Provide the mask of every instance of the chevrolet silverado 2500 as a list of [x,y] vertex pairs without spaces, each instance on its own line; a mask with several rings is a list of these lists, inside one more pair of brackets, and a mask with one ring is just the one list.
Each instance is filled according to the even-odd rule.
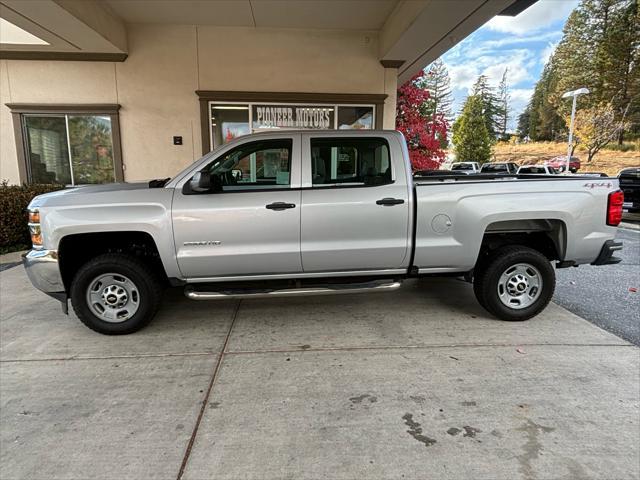
[[526,320],[543,310],[554,293],[556,268],[589,264],[601,265],[619,262],[612,254],[623,246],[613,239],[621,217],[623,198],[616,179],[597,179],[574,176],[458,175],[413,176],[403,135],[392,131],[279,131],[243,136],[212,151],[173,178],[142,183],[98,185],[68,189],[35,197],[28,207],[33,249],[23,257],[26,270],[34,286],[60,300],[65,311],[69,297],[78,318],[90,328],[108,335],[134,332],[148,323],[158,311],[164,286],[182,286],[188,298],[198,300],[391,291],[400,287],[403,278],[427,276],[463,276],[472,283],[479,303],[494,316],[506,320]]

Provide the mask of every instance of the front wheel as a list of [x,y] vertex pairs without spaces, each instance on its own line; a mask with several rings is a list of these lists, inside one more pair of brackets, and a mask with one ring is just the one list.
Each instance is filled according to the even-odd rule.
[[522,246],[506,246],[498,249],[491,253],[476,269],[474,277],[474,292],[480,304],[493,315],[503,320],[512,321],[519,321],[526,320],[538,314],[547,306],[553,295],[555,288],[555,273],[553,267],[547,258],[539,252],[528,247]]
[[72,282],[70,294],[75,313],[86,326],[102,334],[113,335],[133,333],[147,325],[155,315],[160,304],[162,289],[161,283],[151,268],[136,257],[122,254],[103,254],[89,261],[79,269]]

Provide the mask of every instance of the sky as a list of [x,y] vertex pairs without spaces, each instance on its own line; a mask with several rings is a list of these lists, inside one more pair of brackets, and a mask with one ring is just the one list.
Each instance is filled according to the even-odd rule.
[[515,130],[518,116],[525,108],[543,68],[562,36],[562,28],[571,11],[578,5],[579,0],[540,0],[515,17],[495,17],[482,27],[447,52],[442,58],[449,72],[454,100],[453,107],[454,115],[458,114],[473,84],[481,73],[486,75],[491,85],[497,87],[505,68],[508,68],[508,78],[511,100],[511,110],[508,128]]

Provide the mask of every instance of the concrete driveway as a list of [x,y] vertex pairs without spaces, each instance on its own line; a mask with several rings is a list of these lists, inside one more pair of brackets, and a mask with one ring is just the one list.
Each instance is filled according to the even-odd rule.
[[488,318],[475,301],[469,285],[454,279],[407,282],[400,292],[372,295],[260,300],[220,303],[197,303],[184,299],[179,291],[170,291],[156,320],[144,332],[124,337],[105,337],[88,330],[72,316],[63,316],[57,303],[32,288],[19,266],[0,273],[0,368],[0,479],[53,479],[194,479],[281,478],[302,479],[634,479],[640,476],[640,349],[553,304],[536,319],[521,323],[507,323]]

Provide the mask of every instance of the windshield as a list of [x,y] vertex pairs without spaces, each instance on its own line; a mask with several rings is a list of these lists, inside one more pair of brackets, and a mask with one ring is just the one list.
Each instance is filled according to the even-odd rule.
[[547,174],[547,170],[543,167],[539,167],[533,166],[531,167],[521,167],[518,172],[518,173],[523,174]]
[[470,163],[460,163],[458,164],[454,164],[451,169],[452,170],[473,170],[473,165]]
[[481,170],[483,171],[494,172],[507,171],[507,167],[506,164],[486,164],[482,166]]

